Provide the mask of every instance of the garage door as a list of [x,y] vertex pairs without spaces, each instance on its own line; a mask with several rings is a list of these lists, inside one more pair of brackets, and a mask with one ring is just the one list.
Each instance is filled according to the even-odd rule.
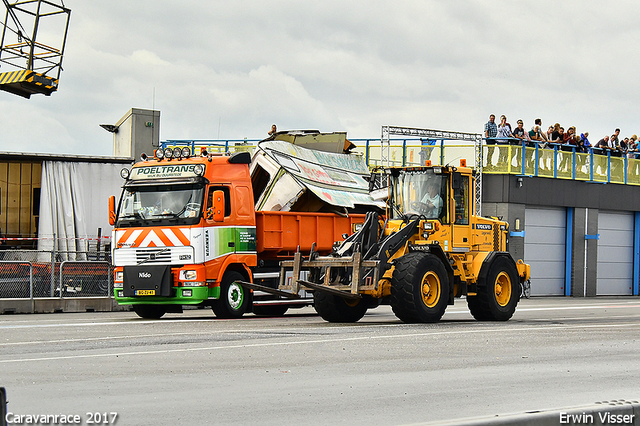
[[525,224],[524,261],[531,265],[531,295],[565,295],[565,273],[566,209],[540,209],[526,208]]
[[633,213],[606,212],[600,211],[598,217],[598,232],[600,236],[598,242],[597,277],[596,295],[631,295],[633,284],[633,257],[634,217]]

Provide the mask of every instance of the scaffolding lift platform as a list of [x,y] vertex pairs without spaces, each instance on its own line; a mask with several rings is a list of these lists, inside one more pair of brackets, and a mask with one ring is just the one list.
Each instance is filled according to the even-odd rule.
[[[57,90],[60,75],[71,9],[65,8],[63,0],[24,0],[16,1],[2,0],[6,8],[6,12],[0,47],[0,82],[1,90],[27,98],[34,94],[43,94],[48,96]],[[37,40],[39,28],[43,28],[47,40]],[[5,64],[10,66],[10,70],[4,71]],[[28,34],[25,25],[30,30]]]

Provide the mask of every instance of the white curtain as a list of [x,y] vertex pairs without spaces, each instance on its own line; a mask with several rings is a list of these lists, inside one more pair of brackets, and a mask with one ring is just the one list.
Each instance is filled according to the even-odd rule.
[[[55,249],[59,252],[85,251],[87,247],[87,239],[95,239],[101,227],[103,236],[111,236],[111,228],[108,219],[108,196],[115,195],[118,199],[124,179],[120,178],[120,170],[127,164],[101,163],[44,161],[42,171],[38,244],[38,249],[49,251]],[[96,240],[92,240],[91,247],[95,249]]]

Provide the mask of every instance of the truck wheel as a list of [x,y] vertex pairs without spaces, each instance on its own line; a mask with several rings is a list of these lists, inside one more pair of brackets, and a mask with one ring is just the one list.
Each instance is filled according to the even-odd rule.
[[212,309],[216,317],[228,319],[233,318],[239,318],[243,316],[249,306],[248,299],[248,292],[239,284],[234,281],[244,281],[244,277],[238,272],[232,271],[224,274],[220,287],[220,298],[213,302]]
[[254,305],[252,309],[254,314],[260,316],[275,316],[273,317],[282,316],[288,311],[288,306],[284,305]]
[[519,299],[519,288],[520,290],[518,275],[514,265],[506,257],[498,257],[492,263],[486,278],[486,286],[479,286],[477,296],[468,296],[467,300],[470,311],[476,320],[483,321],[506,321],[510,319],[514,313]]
[[364,316],[368,308],[368,302],[362,298],[353,300],[340,297],[326,292],[316,291],[314,294],[314,307],[316,311],[325,321],[339,323],[351,323],[356,322]]
[[449,297],[449,285],[447,272],[440,259],[432,254],[414,252],[405,255],[395,261],[395,269],[392,276],[390,304],[395,315],[403,322],[412,323],[416,322],[431,323],[439,321],[445,312]]
[[167,311],[166,307],[162,305],[133,305],[133,310],[139,317],[147,319],[158,319],[162,317]]

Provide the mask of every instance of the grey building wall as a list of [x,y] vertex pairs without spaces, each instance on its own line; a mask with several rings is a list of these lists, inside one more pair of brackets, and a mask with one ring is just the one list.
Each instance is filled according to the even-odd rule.
[[[524,229],[527,209],[545,207],[573,208],[572,245],[570,260],[572,264],[570,286],[573,297],[596,296],[597,281],[598,239],[585,239],[585,235],[594,236],[598,234],[598,215],[600,210],[627,212],[640,212],[640,188],[636,186],[522,176],[485,174],[482,179],[483,183],[483,194],[482,213],[486,216],[498,216],[509,223],[511,233],[517,234]],[[509,240],[509,250],[514,257],[526,259],[524,252],[524,236],[511,236]]]

